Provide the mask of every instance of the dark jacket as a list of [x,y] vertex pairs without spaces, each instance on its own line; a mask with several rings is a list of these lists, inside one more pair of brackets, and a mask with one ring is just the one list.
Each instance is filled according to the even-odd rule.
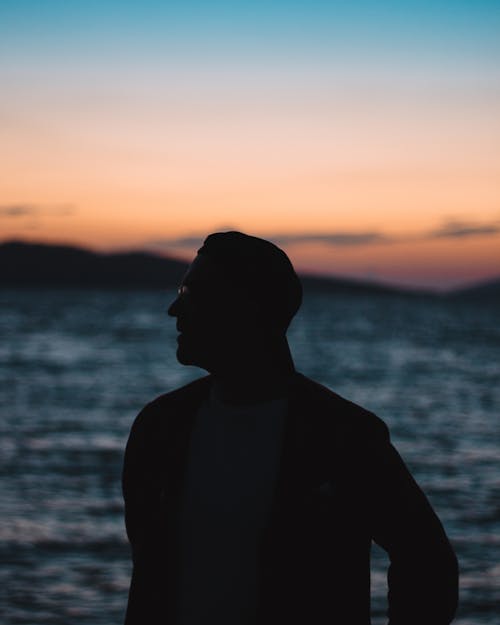
[[[451,622],[457,606],[458,562],[437,516],[390,441],[388,430],[382,419],[296,372],[293,377],[279,472],[270,521],[261,538],[259,553],[259,625],[295,624],[314,625],[368,625],[370,621],[370,546],[373,539],[389,553],[389,625],[445,625]],[[141,411],[132,427],[125,454],[123,485],[127,533],[132,547],[133,571],[125,625],[174,624],[178,557],[174,523],[186,464],[190,430],[200,402],[209,395],[211,377],[207,376],[154,400]]]

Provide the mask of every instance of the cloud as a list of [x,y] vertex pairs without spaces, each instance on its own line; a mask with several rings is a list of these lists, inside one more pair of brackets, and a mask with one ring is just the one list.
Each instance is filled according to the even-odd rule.
[[185,248],[200,247],[206,237],[205,235],[196,236],[195,234],[191,236],[181,237],[177,238],[156,240],[149,243],[152,245],[162,247],[174,247]]
[[[411,232],[394,235],[375,230],[360,231],[333,231],[321,233],[317,232],[309,233],[277,233],[261,234],[262,237],[284,247],[307,244],[316,244],[336,248],[360,247],[368,245],[383,245],[413,243],[438,239],[459,239],[489,235],[500,233],[500,220],[482,223],[463,221],[456,219],[450,219],[432,230],[421,232]],[[159,249],[175,249],[182,250],[192,253],[193,249],[198,249],[202,244],[208,233],[192,234],[180,237],[164,238],[146,242],[145,246]],[[218,231],[235,230],[234,226],[213,230]]]
[[31,216],[35,215],[37,211],[36,207],[29,205],[7,205],[5,206],[0,206],[0,216],[3,217],[13,218],[20,217]]
[[334,247],[357,246],[378,243],[389,243],[394,241],[394,239],[380,232],[373,231],[363,232],[354,232],[338,231],[340,232],[320,233],[307,233],[287,235],[276,235],[267,237],[271,240],[282,245],[289,245],[309,243],[319,243]]
[[60,205],[48,206],[25,204],[13,204],[9,205],[0,205],[0,218],[15,218],[32,217],[55,216],[68,216],[74,213],[76,209],[71,205]]
[[488,223],[479,223],[467,222],[456,220],[450,220],[438,228],[428,233],[428,238],[463,238],[477,236],[488,235],[500,233],[500,221],[495,221]]
[[201,234],[193,234],[180,237],[164,238],[156,240],[152,240],[145,243],[148,246],[166,248],[185,248],[189,250],[201,247],[206,237],[212,232],[223,232],[239,230],[239,228],[233,225],[221,225]]
[[[382,233],[374,231],[362,232],[352,232],[338,231],[340,232],[320,233],[276,234],[263,235],[263,237],[279,245],[287,246],[292,245],[298,245],[308,243],[315,243],[338,247],[354,246],[358,246],[377,243],[391,243],[394,239]],[[166,238],[147,242],[148,245],[167,248],[185,248],[190,249],[201,246],[207,234],[195,235],[173,238]]]

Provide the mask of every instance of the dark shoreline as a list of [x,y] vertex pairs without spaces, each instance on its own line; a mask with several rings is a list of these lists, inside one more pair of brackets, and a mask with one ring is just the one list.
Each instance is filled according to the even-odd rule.
[[[65,245],[56,245],[18,241],[9,241],[0,244],[0,286],[20,288],[40,287],[69,288],[94,288],[142,290],[174,288],[179,284],[189,264],[180,259],[139,251],[112,253],[99,253],[83,248]],[[444,293],[427,289],[413,289],[354,279],[300,273],[305,292],[351,295],[369,295],[417,297],[427,299],[447,299],[483,302],[488,301],[500,302],[500,278],[465,288],[455,289]]]

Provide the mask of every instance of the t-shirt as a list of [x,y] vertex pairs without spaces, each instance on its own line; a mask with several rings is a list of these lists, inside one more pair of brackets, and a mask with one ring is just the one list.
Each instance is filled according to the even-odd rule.
[[212,396],[199,408],[191,437],[184,489],[179,512],[180,579],[179,594],[179,625],[206,625],[211,622],[220,625],[248,625],[256,623],[257,591],[257,551],[260,532],[268,520],[278,471],[287,403],[287,397],[253,405],[241,406],[225,404]]

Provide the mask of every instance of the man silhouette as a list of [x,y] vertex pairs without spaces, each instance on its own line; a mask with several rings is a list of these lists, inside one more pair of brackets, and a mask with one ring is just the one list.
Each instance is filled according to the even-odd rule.
[[143,409],[134,422],[126,449],[123,477],[126,525],[133,555],[133,570],[125,625],[264,625],[291,624],[368,625],[370,621],[370,546],[373,539],[389,553],[389,625],[445,625],[452,621],[457,603],[457,561],[440,522],[391,443],[386,425],[378,417],[295,371],[286,336],[288,325],[301,304],[302,288],[286,254],[270,242],[233,231],[209,235],[188,270],[168,313],[177,319],[179,363],[205,368],[210,374],[156,399]]

